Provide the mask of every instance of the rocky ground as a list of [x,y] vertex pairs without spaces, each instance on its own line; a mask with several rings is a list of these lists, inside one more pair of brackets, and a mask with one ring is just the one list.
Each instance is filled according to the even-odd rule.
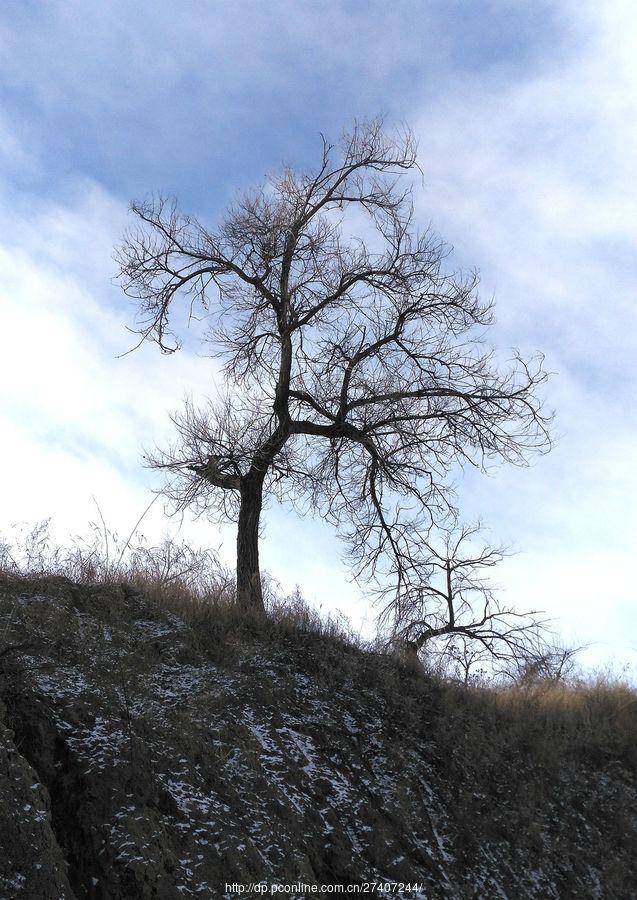
[[321,634],[208,626],[202,631],[124,586],[86,587],[62,579],[10,579],[0,584],[0,897],[54,900],[239,896],[230,883],[360,884],[374,880],[419,885],[401,896],[429,898],[627,898],[637,896],[637,838],[635,760],[625,733],[614,740],[611,722],[608,744],[561,738],[560,716],[533,719],[491,701],[487,692],[454,690],[392,660]]

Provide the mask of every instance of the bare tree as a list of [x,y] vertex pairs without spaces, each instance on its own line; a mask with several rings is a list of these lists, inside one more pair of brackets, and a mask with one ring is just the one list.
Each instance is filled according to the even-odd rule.
[[394,575],[399,594],[418,572],[413,566],[413,539],[450,508],[446,475],[458,460],[480,465],[494,458],[523,464],[529,451],[548,448],[547,424],[535,392],[545,377],[541,359],[526,361],[516,354],[507,368],[500,370],[483,338],[491,319],[491,304],[479,299],[476,275],[444,271],[448,248],[430,231],[414,227],[410,174],[418,171],[415,140],[409,131],[390,132],[378,120],[355,124],[336,147],[324,140],[317,169],[299,174],[286,167],[263,187],[240,197],[215,231],[179,211],[174,201],[161,198],[131,205],[136,221],[119,252],[123,290],[137,301],[139,340],[152,339],[167,353],[180,347],[171,330],[179,298],[191,313],[208,315],[207,341],[224,366],[225,393],[199,407],[190,401],[174,418],[179,436],[174,445],[153,455],[149,464],[166,472],[166,493],[180,508],[188,505],[237,522],[237,596],[241,605],[262,607],[258,552],[259,527],[264,496],[290,501],[301,512],[312,510],[335,525],[347,542],[355,576],[381,580]]
[[417,653],[431,642],[437,642],[440,654],[459,663],[467,677],[471,667],[486,660],[500,664],[523,660],[538,659],[547,652],[546,635],[546,622],[539,620],[537,609],[522,613],[502,604],[496,596],[488,573],[504,558],[505,548],[492,548],[480,538],[480,524],[443,530],[438,544],[429,534],[420,541],[418,558],[413,563],[419,567],[419,579],[407,584],[398,600],[393,593],[384,610],[384,617],[391,625],[392,640]]

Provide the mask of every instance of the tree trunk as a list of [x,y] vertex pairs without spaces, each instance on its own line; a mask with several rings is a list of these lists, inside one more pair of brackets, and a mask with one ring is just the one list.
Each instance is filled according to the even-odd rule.
[[241,486],[241,500],[238,520],[237,543],[237,603],[243,609],[263,614],[264,608],[259,563],[259,525],[262,506],[262,491],[263,479],[247,476]]

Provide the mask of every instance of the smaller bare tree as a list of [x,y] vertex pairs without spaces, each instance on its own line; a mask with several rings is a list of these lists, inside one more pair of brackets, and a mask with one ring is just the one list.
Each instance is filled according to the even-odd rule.
[[481,538],[481,526],[476,524],[443,530],[439,544],[430,536],[420,539],[417,558],[413,553],[411,558],[420,570],[420,580],[412,576],[398,603],[393,596],[381,614],[381,619],[390,630],[391,642],[413,656],[426,653],[443,659],[460,673],[461,680],[468,684],[472,670],[478,665],[496,675],[508,674],[514,669],[522,670],[539,668],[557,652],[557,645],[551,643],[547,620],[541,619],[537,610],[520,612],[500,602],[488,577],[489,573],[507,554],[504,547],[493,548]]

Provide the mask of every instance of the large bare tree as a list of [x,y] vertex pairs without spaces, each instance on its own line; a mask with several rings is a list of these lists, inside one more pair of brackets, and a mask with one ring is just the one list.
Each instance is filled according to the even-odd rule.
[[398,593],[421,575],[419,537],[449,509],[448,472],[458,460],[480,465],[493,458],[522,464],[530,452],[548,447],[547,424],[535,391],[545,377],[540,358],[526,361],[516,354],[508,367],[499,367],[483,337],[491,318],[491,304],[479,298],[476,276],[446,270],[447,247],[429,230],[419,231],[414,224],[411,188],[418,169],[415,140],[408,130],[389,131],[379,120],[354,124],[335,147],[324,139],[317,167],[304,173],[285,168],[260,188],[239,197],[215,230],[180,212],[174,201],[161,198],[131,205],[136,222],[119,251],[123,290],[138,302],[137,332],[170,353],[180,346],[173,327],[177,305],[207,319],[210,351],[223,361],[224,384],[217,397],[200,406],[190,401],[174,418],[178,435],[174,445],[154,454],[150,464],[166,472],[166,493],[178,504],[237,521],[237,597],[240,605],[262,608],[259,562],[259,529],[264,498],[271,494],[333,522],[347,543],[354,573],[380,582],[392,575]]

